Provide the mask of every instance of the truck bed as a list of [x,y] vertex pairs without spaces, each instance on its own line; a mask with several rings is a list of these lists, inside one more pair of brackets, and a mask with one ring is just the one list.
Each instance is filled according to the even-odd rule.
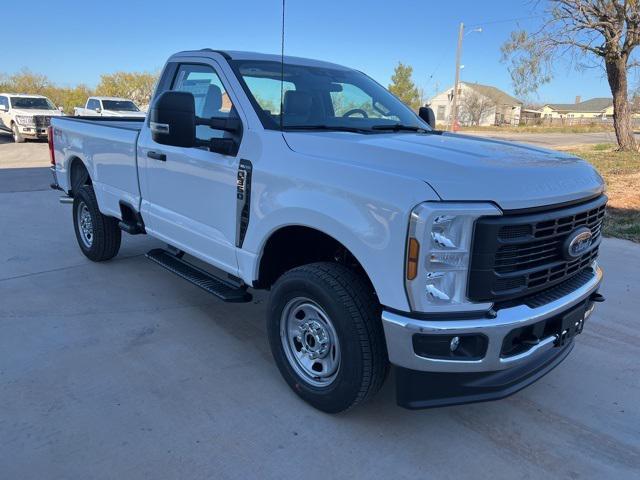
[[58,117],[52,120],[54,131],[54,144],[56,163],[56,171],[59,184],[66,192],[72,188],[70,166],[76,157],[81,159],[91,175],[94,189],[102,212],[109,215],[120,217],[120,200],[137,207],[140,201],[137,166],[137,140],[145,118],[117,117]]
[[145,118],[137,117],[112,117],[90,116],[64,116],[59,118],[66,121],[88,122],[92,124],[99,124],[108,127],[139,131],[142,127]]

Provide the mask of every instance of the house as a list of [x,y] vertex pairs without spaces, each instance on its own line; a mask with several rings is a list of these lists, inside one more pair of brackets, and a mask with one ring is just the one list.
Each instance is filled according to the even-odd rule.
[[581,101],[580,97],[576,97],[576,102],[572,104],[546,104],[542,109],[542,119],[555,119],[559,118],[564,119],[582,118],[589,119],[605,119],[613,117],[613,102],[612,98],[600,97],[602,98],[593,98],[585,101]]
[[[519,124],[522,105],[521,101],[495,87],[476,83],[460,82],[459,87],[458,110],[458,121],[463,125],[476,125],[485,126],[509,124],[514,126]],[[434,111],[436,115],[436,121],[441,124],[448,124],[450,121],[454,87],[452,87],[434,96],[428,104]]]

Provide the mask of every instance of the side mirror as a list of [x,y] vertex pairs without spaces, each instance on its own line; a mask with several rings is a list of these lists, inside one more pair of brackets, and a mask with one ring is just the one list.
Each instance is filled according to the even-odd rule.
[[102,110],[101,109],[100,107],[97,107],[95,110],[96,113],[100,114]]
[[60,112],[64,112],[64,107],[62,106],[58,106],[57,108]]
[[195,110],[195,102],[193,94],[188,92],[174,91],[167,91],[158,96],[151,108],[149,114],[149,123],[153,141],[160,144],[189,148],[195,146],[196,119]]
[[420,107],[419,112],[419,117],[427,123],[431,128],[436,129],[436,121],[435,114],[432,108],[428,107]]

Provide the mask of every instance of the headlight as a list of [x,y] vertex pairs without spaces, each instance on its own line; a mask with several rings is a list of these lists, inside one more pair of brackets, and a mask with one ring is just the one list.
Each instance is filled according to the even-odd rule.
[[35,125],[34,118],[30,116],[15,116],[16,120],[18,124],[25,126],[31,126]]
[[410,220],[407,250],[407,262],[405,284],[411,306],[414,311],[427,312],[486,310],[490,308],[491,304],[471,303],[466,296],[466,291],[470,258],[470,253],[474,224],[477,218],[482,216],[501,215],[500,210],[492,204],[478,203],[436,203],[427,202],[417,206],[412,212]]

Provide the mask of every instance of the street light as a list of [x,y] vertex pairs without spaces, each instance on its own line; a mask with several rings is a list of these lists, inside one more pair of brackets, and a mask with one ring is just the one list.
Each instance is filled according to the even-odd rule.
[[456,56],[456,67],[455,80],[451,113],[450,131],[453,131],[457,122],[457,100],[459,92],[460,73],[461,67],[460,63],[461,59],[463,38],[470,33],[478,32],[478,33],[482,32],[482,28],[480,27],[470,30],[465,34],[464,29],[464,23],[460,23]]

